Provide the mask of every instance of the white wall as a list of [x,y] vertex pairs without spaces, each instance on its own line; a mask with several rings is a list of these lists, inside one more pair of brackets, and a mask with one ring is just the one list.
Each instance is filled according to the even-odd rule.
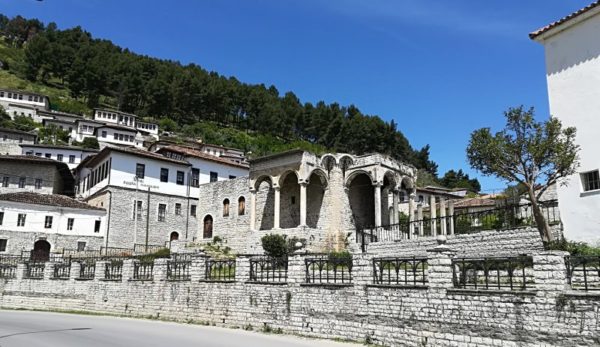
[[48,101],[46,97],[42,97],[37,95],[32,95],[25,92],[17,92],[17,93],[10,91],[0,90],[0,103],[4,106],[10,103],[27,105],[37,107],[44,109],[48,109]]
[[[106,232],[106,212],[99,210],[90,210],[28,204],[3,201],[0,207],[0,212],[4,212],[4,217],[0,229],[0,234],[2,230],[29,232],[42,232],[52,234],[60,233],[60,234],[84,236],[104,236]],[[26,214],[25,225],[21,227],[17,226],[18,216],[21,213]],[[45,228],[45,216],[53,216],[52,228]],[[68,218],[74,218],[73,230],[67,230]],[[97,233],[94,232],[96,220],[101,220],[100,231]]]
[[[564,126],[575,126],[577,130],[577,141],[581,148],[581,165],[579,173],[600,168],[600,157],[597,152],[600,146],[600,41],[597,37],[600,33],[600,14],[595,16],[546,39],[543,43],[545,47],[548,89],[551,114],[561,120]],[[559,186],[558,193],[560,210],[565,229],[564,234],[567,239],[597,243],[600,242],[600,191],[583,193],[582,184],[578,173],[568,179],[568,186]]]
[[[41,153],[41,157],[46,157],[46,154],[50,154],[50,159],[59,160],[58,155],[62,153],[63,157],[60,161],[66,163],[70,169],[74,169],[80,162],[88,156],[96,154],[95,152],[89,152],[76,149],[62,148],[47,148],[36,146],[29,146],[22,144],[21,146],[22,150],[22,154],[29,154],[36,155],[37,153]],[[74,156],[74,160],[71,164],[70,160],[70,156]]]
[[[134,146],[138,147],[142,147],[142,142],[135,139],[137,135],[136,131],[129,131],[104,127],[98,127],[96,135],[99,142],[121,145]],[[123,140],[115,139],[115,134],[119,135],[123,135]],[[106,130],[106,137],[103,137],[102,134]],[[129,141],[131,137],[133,137],[133,141]]]

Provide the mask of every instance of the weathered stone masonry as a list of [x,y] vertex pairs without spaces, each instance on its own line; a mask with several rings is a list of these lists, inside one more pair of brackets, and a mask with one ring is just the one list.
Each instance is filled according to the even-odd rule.
[[132,281],[133,260],[125,261],[122,281],[104,281],[104,266],[98,262],[94,281],[77,280],[78,265],[74,263],[69,280],[52,280],[53,264],[47,263],[44,280],[23,279],[24,266],[19,264],[17,278],[0,281],[0,306],[12,308],[38,308],[97,312],[136,316],[150,316],[181,321],[207,322],[230,327],[252,327],[257,331],[265,325],[288,332],[317,337],[351,339],[392,346],[587,346],[600,344],[600,296],[572,292],[567,285],[563,252],[540,252],[533,255],[535,290],[508,292],[454,289],[452,282],[451,259],[455,253],[449,249],[439,247],[429,251],[428,286],[423,288],[372,286],[371,254],[354,257],[353,286],[317,286],[304,284],[304,255],[290,258],[287,285],[248,284],[249,259],[237,258],[236,281],[232,283],[203,282],[205,257],[194,258],[190,281],[170,281],[166,279],[166,260],[156,260],[153,281]]

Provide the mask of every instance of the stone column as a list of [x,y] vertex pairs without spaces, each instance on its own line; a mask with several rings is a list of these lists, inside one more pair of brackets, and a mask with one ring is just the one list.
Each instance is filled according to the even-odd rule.
[[167,264],[169,259],[165,258],[158,258],[154,260],[152,275],[154,281],[164,281],[168,280],[167,275]]
[[538,295],[542,295],[546,296],[555,297],[567,290],[570,289],[567,276],[567,270],[564,257],[570,253],[562,251],[543,251],[533,255],[533,264],[535,288],[539,293]]
[[393,215],[391,219],[391,223],[394,224],[398,224],[399,222],[399,190],[393,190],[392,192],[393,208],[392,206]]
[[440,224],[441,234],[443,235],[447,235],[446,206],[446,202],[444,197],[440,197]]
[[280,227],[280,187],[274,187],[275,192],[274,195],[274,221],[273,228],[275,229],[279,229]]
[[238,282],[245,282],[250,280],[250,258],[247,256],[238,256],[237,258],[236,256],[235,275],[235,280]]
[[298,284],[306,282],[306,272],[305,259],[306,255],[302,254],[294,254],[288,258],[288,273],[287,284]]
[[413,237],[414,235],[414,220],[415,222],[414,205],[415,195],[416,194],[412,193],[409,196],[409,203],[408,201],[409,209],[409,239]]
[[71,262],[70,275],[70,280],[75,280],[80,278],[81,263],[79,262]]
[[420,237],[424,236],[424,232],[423,213],[423,207],[421,203],[419,203],[417,207],[417,218],[419,227],[418,234]]
[[380,227],[381,225],[381,193],[382,183],[378,182],[374,184],[374,193],[375,215],[375,227]]
[[255,232],[256,228],[256,196],[257,192],[255,188],[249,190],[251,194],[250,199],[250,230]]
[[44,273],[43,278],[46,279],[50,279],[54,278],[54,270],[56,263],[51,261],[47,261],[49,262],[45,262],[44,269]]
[[428,256],[428,263],[427,276],[429,285],[429,289],[434,295],[439,294],[445,295],[445,290],[454,287],[452,265],[452,258],[455,256],[456,252],[449,248],[446,244],[446,237],[442,235],[437,237],[437,241],[438,245],[432,249],[427,250]]
[[138,261],[137,260],[131,259],[126,259],[123,261],[122,270],[122,279],[123,281],[132,280],[134,276],[134,262]]
[[307,225],[306,221],[307,219],[307,187],[308,183],[306,182],[301,182],[299,183],[300,187],[300,226],[304,226],[303,227]]
[[436,203],[436,198],[433,194],[430,197],[430,214],[431,224],[430,222],[431,228],[431,236],[435,237],[437,234],[437,223],[436,216],[437,218]]
[[106,265],[110,263],[110,261],[96,261],[95,266],[94,276],[94,280],[104,280],[106,277]]
[[449,229],[448,231],[449,235],[454,235],[454,202],[453,200],[449,200],[448,205],[448,217],[449,223],[448,221]]
[[190,270],[190,278],[193,283],[197,282],[205,279],[206,266],[206,262],[207,258],[205,255],[193,255],[192,258]]

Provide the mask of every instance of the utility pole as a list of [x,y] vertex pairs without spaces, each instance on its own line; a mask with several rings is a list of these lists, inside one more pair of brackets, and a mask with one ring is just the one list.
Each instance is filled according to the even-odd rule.
[[150,187],[148,187],[147,200],[147,215],[146,226],[145,245],[145,251],[147,254],[148,248],[149,228],[149,224],[150,202]]
[[136,190],[134,198],[134,249],[137,242],[137,237],[138,207],[138,202],[137,198],[138,194],[139,182],[137,175],[133,177],[136,183]]

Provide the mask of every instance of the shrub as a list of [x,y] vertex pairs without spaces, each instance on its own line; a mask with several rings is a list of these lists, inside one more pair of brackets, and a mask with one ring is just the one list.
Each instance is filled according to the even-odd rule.
[[550,242],[548,245],[548,250],[557,250],[570,252],[569,253],[574,256],[600,256],[600,247],[592,246],[584,242],[578,242],[568,241],[562,238],[562,240]]
[[349,268],[353,267],[352,266],[352,254],[350,253],[346,250],[342,251],[336,252],[335,251],[328,254],[328,259],[330,263],[337,265],[347,266]]
[[278,258],[283,257],[288,255],[288,244],[286,238],[286,236],[277,234],[269,234],[261,237],[261,242],[263,249],[267,255]]

